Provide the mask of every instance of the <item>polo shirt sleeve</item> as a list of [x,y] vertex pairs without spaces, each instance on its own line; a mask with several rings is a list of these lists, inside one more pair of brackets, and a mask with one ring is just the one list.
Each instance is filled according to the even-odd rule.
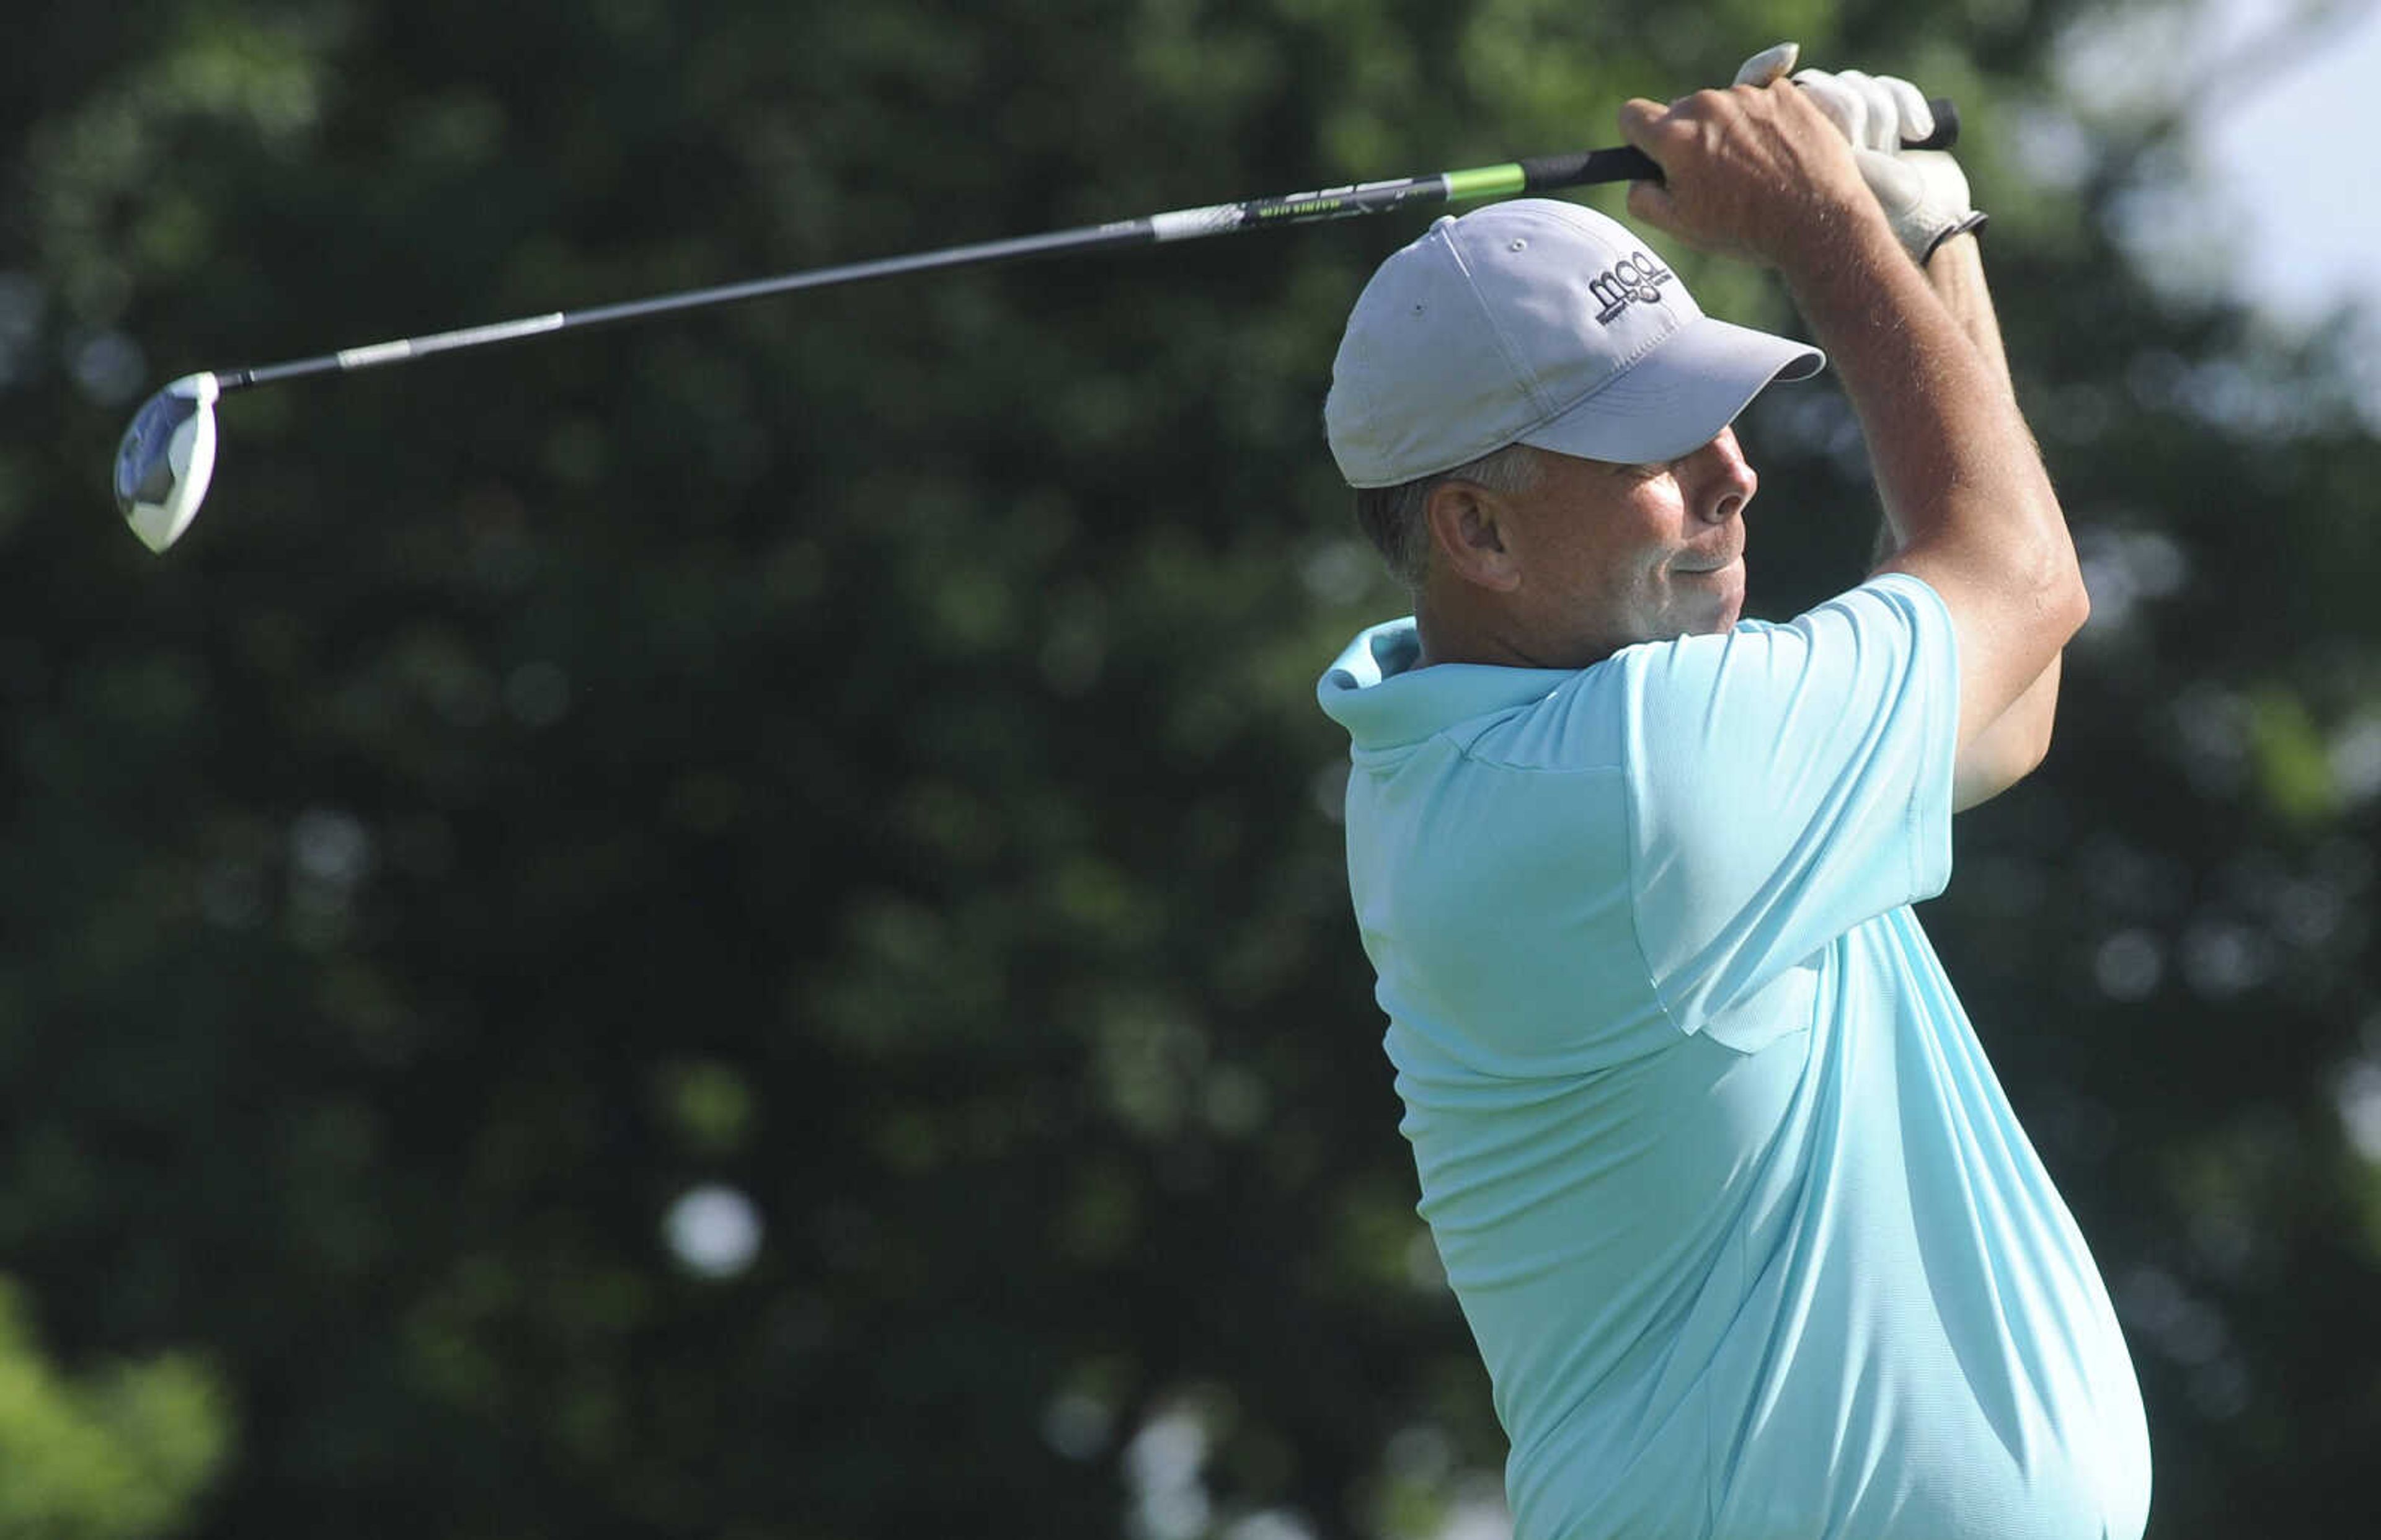
[[1885,574],[1783,626],[1748,624],[1724,635],[1689,638],[1631,651],[1625,735],[1632,891],[1641,946],[1655,992],[1677,1027],[1694,1033],[1862,922],[1942,890],[1951,871],[1949,830],[1959,701],[1956,642],[1948,610],[1933,589],[1909,574]]

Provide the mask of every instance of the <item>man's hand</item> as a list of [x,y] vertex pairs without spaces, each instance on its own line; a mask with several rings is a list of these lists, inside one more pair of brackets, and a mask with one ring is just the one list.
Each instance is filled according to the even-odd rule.
[[[1849,70],[1833,73],[1807,68],[1793,76],[1794,82],[1812,97],[1850,142],[1863,179],[1877,198],[1904,250],[1923,266],[1949,237],[1983,226],[1986,217],[1973,208],[1968,181],[1953,156],[1947,152],[1902,149],[1903,142],[1923,141],[1935,131],[1934,116],[1923,93],[1908,80]],[[1771,55],[1765,53],[1748,62],[1748,68]]]
[[1631,100],[1619,110],[1623,136],[1663,167],[1664,181],[1632,183],[1627,203],[1632,215],[1696,247],[1789,271],[1825,260],[1829,248],[1860,224],[1872,224],[1885,236],[1883,211],[1867,189],[1847,138],[1837,130],[1807,92],[1742,83],[1725,91],[1702,91],[1664,107],[1647,100]]

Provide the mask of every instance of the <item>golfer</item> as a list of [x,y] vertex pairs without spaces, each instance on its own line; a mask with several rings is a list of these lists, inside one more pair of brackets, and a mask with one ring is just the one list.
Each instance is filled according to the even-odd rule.
[[1630,190],[1630,214],[1691,246],[1767,265],[1782,276],[1862,420],[1891,548],[1869,580],[1786,625],[1741,620],[1754,474],[1728,424],[1762,388],[1822,368],[1820,351],[1703,316],[1675,273],[1629,228],[1569,203],[1520,200],[1441,222],[1383,264],[1351,312],[1325,409],[1329,441],[1370,532],[1413,595],[1414,616],[1362,632],[1321,679],[1321,703],[1353,739],[1346,822],[1353,908],[1373,965],[1428,1224],[1491,1377],[1519,1539],[2137,1540],[2150,1497],[2144,1413],[2119,1327],[2086,1244],[2021,1128],[1911,907],[1949,880],[1952,816],[2029,774],[2047,750],[2062,650],[2088,608],[2062,514],[2014,399],[1984,283],[1966,181],[1946,156],[1896,150],[1925,131],[1923,98],[1898,79],[1806,72],[1790,84],[1766,55],[1732,89],[1622,109],[1622,130],[1665,174]]

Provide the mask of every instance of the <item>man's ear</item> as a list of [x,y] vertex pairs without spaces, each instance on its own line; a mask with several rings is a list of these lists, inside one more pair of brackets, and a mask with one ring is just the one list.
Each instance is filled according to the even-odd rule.
[[1449,480],[1431,488],[1425,506],[1425,517],[1435,556],[1452,574],[1477,587],[1502,593],[1517,589],[1520,578],[1508,502],[1501,495],[1465,481]]

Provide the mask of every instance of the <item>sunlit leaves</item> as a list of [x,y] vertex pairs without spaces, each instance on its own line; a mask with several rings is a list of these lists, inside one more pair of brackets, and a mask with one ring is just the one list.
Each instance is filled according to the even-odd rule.
[[11,1540],[140,1540],[184,1531],[193,1504],[232,1453],[232,1412],[218,1377],[201,1359],[180,1352],[103,1365],[87,1374],[68,1375],[43,1354],[20,1289],[0,1279],[0,1535]]

